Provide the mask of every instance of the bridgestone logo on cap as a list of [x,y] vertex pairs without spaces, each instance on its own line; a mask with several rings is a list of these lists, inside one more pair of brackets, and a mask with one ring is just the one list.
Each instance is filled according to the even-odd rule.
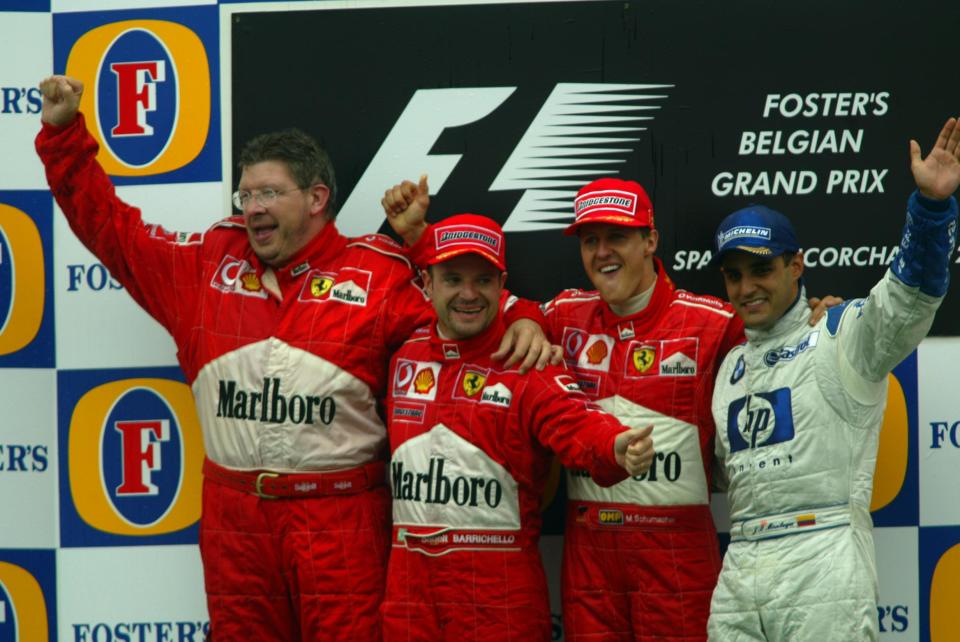
[[771,237],[771,229],[767,227],[755,226],[738,226],[717,234],[717,242],[719,247],[723,246],[727,243],[734,239],[747,238],[760,239],[769,241]]
[[448,250],[452,247],[471,246],[491,252],[496,256],[500,256],[503,239],[501,235],[477,226],[465,225],[439,227],[436,231],[436,249],[438,253],[444,250]]
[[575,200],[575,214],[577,220],[599,210],[610,213],[632,217],[636,217],[637,196],[629,192],[617,190],[603,190],[585,193]]

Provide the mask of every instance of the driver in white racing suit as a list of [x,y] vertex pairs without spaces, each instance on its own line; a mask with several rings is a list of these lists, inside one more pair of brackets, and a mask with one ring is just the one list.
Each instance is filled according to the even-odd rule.
[[784,216],[763,206],[752,206],[733,213],[722,222],[716,236],[717,250],[714,260],[720,264],[730,302],[746,325],[747,342],[731,350],[718,371],[712,407],[717,430],[716,454],[729,481],[731,540],[712,601],[708,627],[710,641],[856,641],[878,640],[877,585],[870,503],[879,436],[886,398],[888,372],[914,350],[927,333],[948,286],[949,260],[956,242],[957,202],[952,195],[960,184],[960,127],[953,117],[947,121],[932,152],[924,159],[916,142],[911,140],[911,166],[917,189],[910,197],[899,255],[868,296],[834,308],[812,329],[807,323],[806,297],[802,283],[803,259],[791,224]]

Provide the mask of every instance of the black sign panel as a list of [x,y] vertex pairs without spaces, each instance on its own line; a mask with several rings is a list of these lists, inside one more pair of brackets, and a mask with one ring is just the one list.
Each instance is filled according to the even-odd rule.
[[[909,8],[872,2],[781,4],[757,1],[721,3],[575,2],[242,13],[233,15],[233,150],[259,132],[297,125],[321,139],[330,150],[339,174],[342,209],[338,226],[350,235],[385,228],[379,203],[383,190],[401,179],[430,174],[433,221],[458,212],[478,212],[499,220],[508,234],[509,287],[518,294],[543,300],[565,287],[587,287],[576,242],[559,232],[572,218],[572,199],[579,185],[607,174],[638,180],[650,192],[661,237],[659,253],[675,282],[694,291],[722,295],[720,276],[705,264],[715,228],[724,215],[754,201],[785,212],[794,222],[807,255],[806,282],[813,295],[863,296],[882,275],[900,238],[907,197],[912,188],[907,141],[915,137],[927,153],[947,116],[960,112],[960,86],[956,81],[956,25],[960,23],[960,4],[917,0]],[[951,291],[938,315],[933,334],[960,335],[960,298]],[[960,276],[960,254],[952,256],[954,283]]]

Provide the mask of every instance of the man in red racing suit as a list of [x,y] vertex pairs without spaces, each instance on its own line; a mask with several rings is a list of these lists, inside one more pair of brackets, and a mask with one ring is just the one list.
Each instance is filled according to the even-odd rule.
[[523,376],[516,370],[501,370],[488,356],[504,329],[495,305],[504,281],[503,234],[496,222],[476,215],[456,215],[430,228],[429,233],[434,245],[425,282],[438,316],[437,323],[420,331],[399,349],[392,361],[388,398],[388,415],[391,450],[390,474],[393,494],[393,550],[389,564],[387,590],[382,609],[385,642],[508,642],[546,642],[552,638],[547,588],[538,546],[541,521],[539,507],[554,450],[565,463],[591,470],[601,483],[612,484],[626,476],[618,463],[632,472],[646,470],[652,456],[648,429],[629,430],[587,400],[564,369],[554,366]]
[[243,215],[224,219],[202,234],[173,233],[141,221],[139,210],[120,201],[96,157],[98,147],[78,110],[83,86],[76,80],[55,76],[44,81],[43,128],[35,141],[52,191],[75,233],[142,307],[171,333],[178,349],[178,359],[195,397],[206,449],[200,539],[212,636],[219,640],[316,640],[371,641],[380,639],[379,605],[383,594],[388,550],[390,497],[385,482],[386,430],[378,412],[390,352],[433,315],[402,250],[389,238],[375,234],[352,240],[340,235],[334,223],[333,173],[324,151],[303,132],[283,132],[254,139],[244,151],[240,189],[233,197]]
[[743,325],[728,305],[713,297],[695,295],[676,288],[655,253],[657,238],[650,201],[639,183],[615,179],[599,179],[581,189],[575,202],[576,218],[566,233],[578,233],[584,267],[598,291],[567,290],[545,305],[550,339],[562,347],[565,360],[585,394],[628,426],[654,425],[657,452],[649,471],[607,488],[600,487],[586,470],[568,469],[568,505],[562,574],[564,634],[566,641],[617,642],[665,640],[705,640],[710,600],[720,568],[718,541],[709,505],[714,426],[710,406],[716,369],[730,348],[743,340]]

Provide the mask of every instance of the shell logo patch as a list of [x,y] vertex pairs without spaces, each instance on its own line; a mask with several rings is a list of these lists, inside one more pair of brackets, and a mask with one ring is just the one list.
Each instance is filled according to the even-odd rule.
[[590,364],[596,365],[602,363],[609,352],[608,348],[605,342],[597,340],[591,347],[587,349],[586,353],[587,359]]
[[414,379],[414,387],[417,393],[426,394],[430,392],[433,388],[435,386],[436,380],[432,370],[428,369],[423,369],[417,373]]

